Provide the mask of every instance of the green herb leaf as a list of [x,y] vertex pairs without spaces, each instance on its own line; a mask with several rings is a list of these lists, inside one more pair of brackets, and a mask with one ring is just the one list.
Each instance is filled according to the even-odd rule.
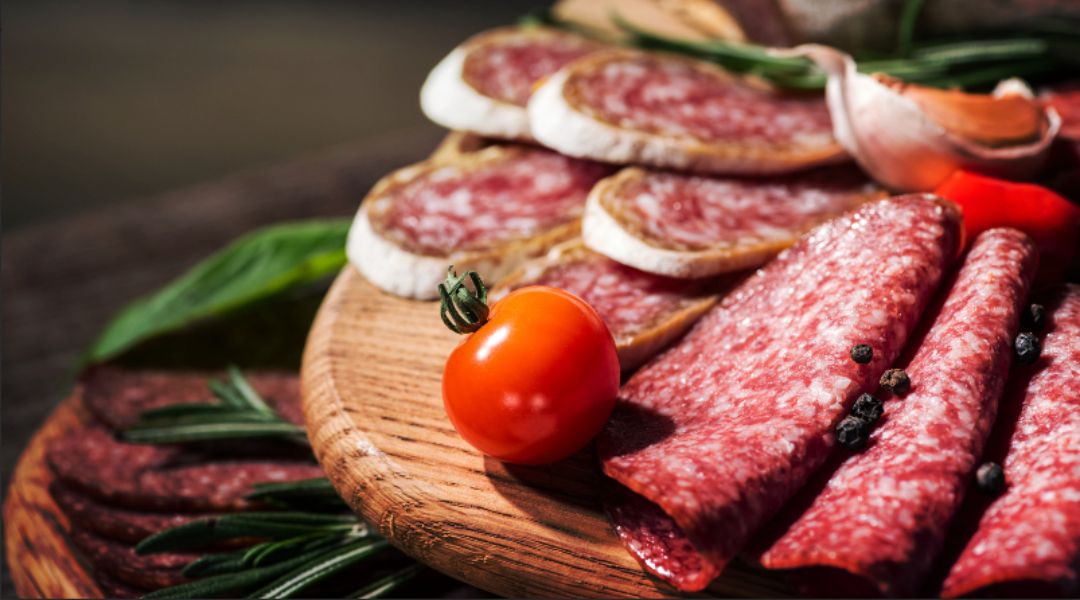
[[289,598],[328,577],[343,570],[388,547],[389,543],[383,539],[361,540],[330,550],[307,563],[290,572],[249,596],[255,598]]
[[202,262],[155,294],[135,301],[115,318],[86,354],[84,361],[90,363],[108,360],[155,336],[178,329],[206,318],[221,315],[284,291],[314,282],[337,272],[346,264],[344,247],[350,221],[342,219],[298,222],[261,229],[240,239]]
[[318,532],[339,532],[360,531],[363,526],[354,515],[331,514],[302,512],[252,512],[225,515],[201,519],[159,532],[142,540],[136,547],[136,552],[140,554],[174,551],[211,546],[218,543],[241,538],[281,539]]
[[256,419],[242,413],[235,415],[211,415],[211,419],[204,422],[190,422],[179,424],[157,426],[149,425],[129,429],[123,435],[125,440],[132,443],[157,444],[166,444],[229,439],[270,437],[284,437],[301,444],[306,444],[305,429],[291,423],[266,421],[265,419]]
[[348,595],[349,598],[365,599],[370,599],[381,598],[401,585],[410,580],[425,568],[422,564],[417,563],[405,568],[394,572]]
[[316,508],[327,511],[344,511],[349,510],[348,506],[340,497],[327,478],[316,478],[301,481],[262,483],[253,486],[254,491],[245,497],[249,500],[287,507],[304,507],[310,510]]

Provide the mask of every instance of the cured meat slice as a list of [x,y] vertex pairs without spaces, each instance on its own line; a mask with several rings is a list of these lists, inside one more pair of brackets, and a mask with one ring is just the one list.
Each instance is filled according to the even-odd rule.
[[649,274],[620,264],[587,249],[578,240],[556,247],[546,257],[528,263],[513,274],[494,293],[492,298],[498,298],[511,290],[528,285],[546,285],[566,290],[580,297],[593,307],[604,321],[615,340],[621,367],[624,371],[636,367],[680,335],[715,303],[717,295],[726,282],[678,280]]
[[590,193],[582,226],[586,246],[619,262],[648,272],[675,277],[702,277],[760,265],[816,225],[882,195],[856,168],[840,167],[782,178],[758,179],[715,178],[627,168],[597,184]]
[[[1080,286],[1068,285],[1047,308],[1051,316],[1042,343],[1041,358],[1031,367],[1019,367],[1010,380],[1002,403],[1002,422],[992,435],[987,458],[1002,461],[1006,483],[1005,493],[990,504],[944,582],[942,594],[949,598],[977,593],[1045,596],[1055,593],[1074,598],[1080,589],[1080,418],[1080,397],[1076,383],[1080,378]],[[1019,416],[1016,420],[1006,419],[1010,412]]]
[[[91,368],[80,377],[81,396],[84,404],[97,419],[115,431],[124,431],[136,425],[144,412],[175,404],[218,402],[209,389],[209,380],[225,378],[223,373],[213,374],[194,372],[131,370],[107,366]],[[299,377],[291,373],[247,373],[247,377],[253,388],[284,420],[303,426],[303,417],[300,405]]]
[[[824,462],[834,442],[833,428],[860,390],[868,388],[897,356],[957,248],[958,216],[951,206],[928,195],[911,195],[870,203],[853,213],[821,225],[738,287],[696,324],[680,342],[643,367],[622,386],[614,413],[596,445],[606,474],[659,506],[674,521],[668,528],[669,537],[683,531],[709,567],[682,573],[676,565],[644,564],[647,568],[682,590],[700,590],[741,549],[752,533],[804,484],[811,473]],[[855,344],[869,344],[874,351],[870,363],[858,364],[849,357]]]
[[[863,451],[839,456],[838,464],[814,476],[826,482],[803,513],[777,520],[788,527],[761,556],[761,564],[773,569],[837,568],[868,581],[878,593],[890,596],[914,595],[941,549],[948,524],[962,500],[991,427],[1013,355],[1012,347],[1032,276],[1037,270],[1037,253],[1029,237],[1014,229],[994,229],[981,234],[974,242],[941,307],[906,368],[911,381],[911,391],[901,399],[887,399],[882,418]],[[830,572],[824,589],[834,591],[838,577]]]
[[787,95],[745,82],[713,65],[673,56],[616,50],[596,53],[573,62],[550,77],[533,95],[528,106],[530,128],[537,141],[564,154],[621,164],[629,163],[721,174],[759,174],[792,172],[812,166],[847,161],[845,152],[833,137],[829,112],[822,96]]
[[131,543],[137,543],[149,536],[160,531],[185,524],[203,515],[176,513],[160,513],[140,511],[106,505],[85,494],[55,482],[49,488],[50,494],[60,509],[75,526],[106,538]]
[[120,581],[100,571],[95,571],[94,577],[98,585],[104,593],[104,597],[109,598],[139,598],[145,595],[149,590],[131,585],[127,583]]
[[507,27],[478,34],[453,50],[431,72],[421,90],[421,108],[431,120],[450,129],[462,130],[493,137],[515,139],[529,139],[529,124],[525,107],[535,83],[550,75],[566,64],[601,47],[598,43],[568,32],[544,27]]
[[136,553],[133,546],[104,538],[82,529],[73,528],[69,536],[74,545],[86,558],[96,571],[104,573],[108,577],[138,588],[155,589],[177,585],[190,581],[180,572],[186,565],[200,557],[196,553],[161,553],[142,555]]
[[376,184],[362,204],[349,235],[347,250],[350,261],[374,285],[397,295],[421,299],[437,298],[437,284],[445,279],[447,267],[452,264],[460,271],[478,270],[488,282],[495,282],[525,261],[578,234],[586,196],[594,183],[611,172],[607,166],[569,158],[546,150],[514,146],[494,146],[460,158],[452,164],[425,162],[394,172]]
[[188,511],[217,511],[242,510],[252,506],[244,498],[256,482],[291,481],[321,477],[322,473],[317,465],[304,461],[235,460],[214,462],[205,454],[175,446],[158,446],[131,444],[118,441],[105,429],[92,427],[56,440],[48,447],[47,459],[59,479],[66,484],[105,502],[140,509]]

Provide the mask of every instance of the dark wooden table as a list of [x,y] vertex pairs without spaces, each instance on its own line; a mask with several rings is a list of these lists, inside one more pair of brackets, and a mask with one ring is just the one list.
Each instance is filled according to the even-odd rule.
[[[0,457],[5,495],[12,468],[26,442],[60,399],[70,391],[79,357],[113,314],[132,299],[153,290],[241,234],[269,223],[314,217],[351,215],[373,183],[392,169],[424,158],[445,134],[433,126],[406,130],[348,145],[268,169],[240,173],[225,179],[104,210],[37,225],[3,237],[2,247],[3,319],[2,393],[3,405]],[[5,563],[2,597],[13,597]]]

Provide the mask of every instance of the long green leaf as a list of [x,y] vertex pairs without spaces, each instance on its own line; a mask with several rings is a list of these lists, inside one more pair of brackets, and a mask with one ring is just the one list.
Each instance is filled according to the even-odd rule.
[[394,572],[372,583],[349,594],[348,597],[365,600],[381,598],[398,587],[411,579],[424,569],[424,565],[418,563]]
[[178,329],[206,318],[222,315],[289,289],[306,285],[336,273],[346,262],[344,247],[350,223],[347,219],[309,221],[268,227],[245,236],[202,262],[155,294],[137,300],[122,311],[109,325],[87,353],[84,360],[91,363],[108,360],[155,336]]
[[349,507],[325,477],[306,480],[287,482],[260,483],[253,486],[253,491],[245,497],[249,500],[266,503],[282,507],[294,507],[298,509],[328,511],[348,511]]
[[290,572],[249,596],[253,598],[288,598],[327,578],[388,547],[388,541],[381,539],[374,540],[362,540],[331,550]]
[[284,437],[302,444],[306,443],[305,430],[293,423],[244,420],[240,418],[227,422],[222,422],[216,418],[211,422],[202,422],[171,425],[139,427],[127,430],[123,436],[125,440],[132,443],[155,444],[165,444],[246,438]]
[[354,515],[293,512],[265,512],[261,513],[239,513],[201,519],[159,532],[141,541],[135,548],[139,555],[211,546],[218,543],[239,538],[257,538],[280,539],[307,534],[317,531],[351,531],[360,524]]

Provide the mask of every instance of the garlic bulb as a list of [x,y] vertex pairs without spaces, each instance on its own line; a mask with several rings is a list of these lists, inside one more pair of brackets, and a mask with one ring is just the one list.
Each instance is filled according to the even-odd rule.
[[1032,98],[1024,85],[1016,80],[1005,82],[994,95],[970,94],[909,84],[884,76],[859,73],[851,56],[829,47],[818,45],[802,45],[791,52],[810,58],[828,74],[826,95],[836,137],[861,166],[882,185],[901,192],[931,191],[955,170],[961,168],[1005,178],[1020,179],[1035,175],[1042,166],[1052,141],[1061,127],[1061,119],[1053,109],[1043,109]]

